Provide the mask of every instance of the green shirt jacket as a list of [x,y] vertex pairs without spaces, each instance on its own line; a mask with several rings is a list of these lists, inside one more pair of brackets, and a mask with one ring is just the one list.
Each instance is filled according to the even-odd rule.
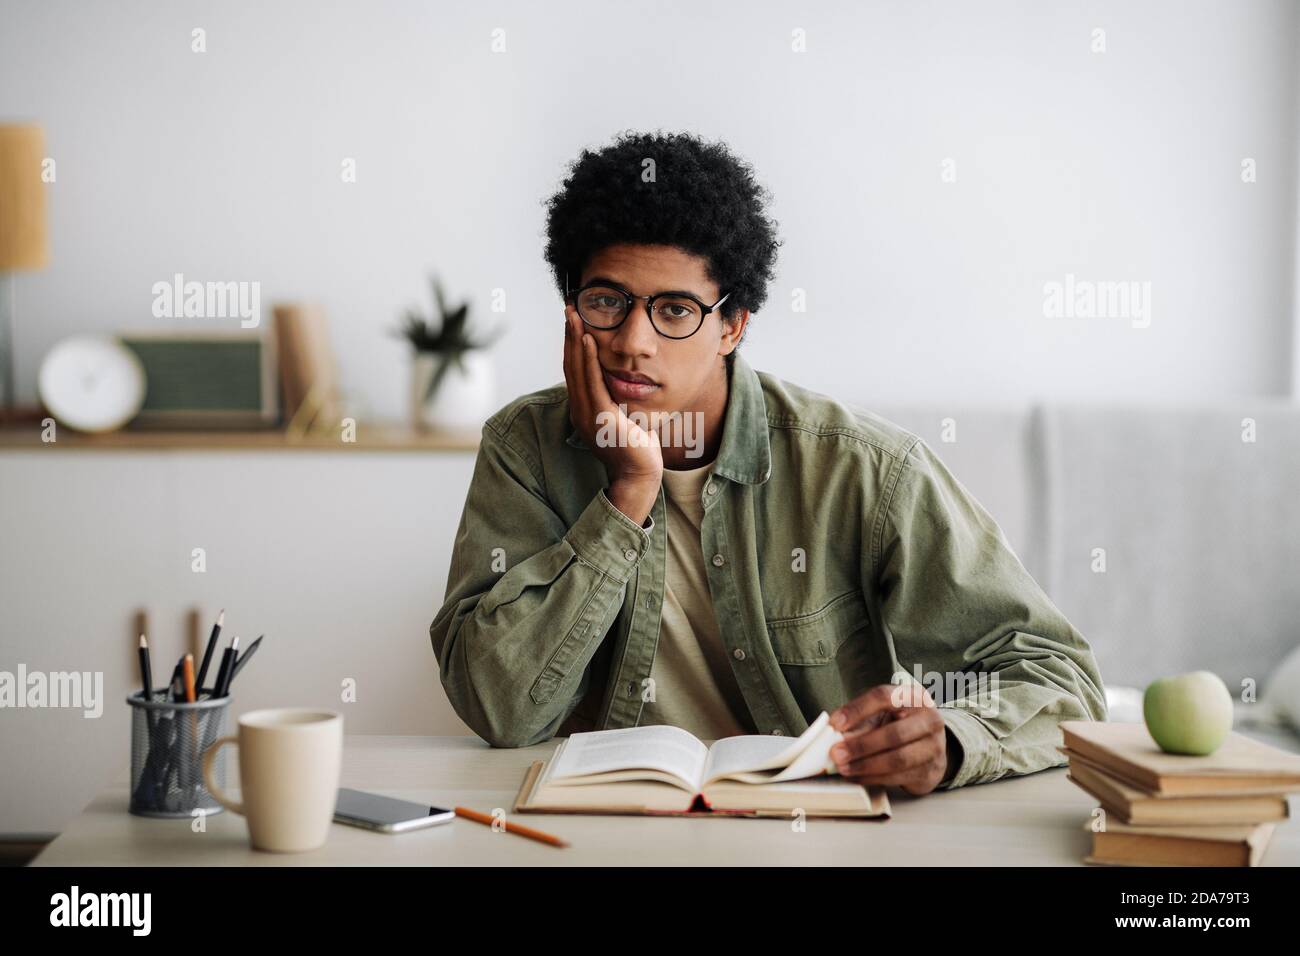
[[[701,539],[714,611],[755,732],[796,736],[815,718],[878,684],[918,680],[938,702],[949,740],[960,744],[961,766],[939,788],[958,787],[1062,765],[1060,720],[1107,718],[1103,686],[1091,648],[1024,568],[997,524],[919,437],[882,418],[753,370],[739,353],[732,353],[723,436],[703,498]],[[636,727],[656,651],[665,578],[666,526],[663,490],[643,527],[609,503],[606,470],[570,423],[566,387],[559,385],[516,399],[486,422],[453,552],[444,604],[429,628],[443,687],[460,718],[494,747],[526,747],[572,731]]]

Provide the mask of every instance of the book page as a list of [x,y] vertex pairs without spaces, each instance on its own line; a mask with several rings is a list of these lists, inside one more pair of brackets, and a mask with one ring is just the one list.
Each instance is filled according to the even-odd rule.
[[829,715],[824,711],[800,737],[792,741],[782,737],[747,735],[720,739],[712,745],[704,773],[705,783],[727,778],[753,783],[801,779],[835,771],[828,751],[843,736],[829,726]]
[[792,816],[797,810],[810,817],[837,816],[869,817],[883,815],[873,802],[871,794],[863,787],[845,782],[839,778],[820,777],[815,779],[756,786],[733,782],[720,782],[711,785],[704,790],[704,799],[711,809],[718,812],[732,811],[777,813],[782,816]]
[[567,779],[615,771],[648,769],[669,773],[694,786],[699,785],[709,752],[703,743],[683,729],[666,725],[648,726],[572,734],[560,751],[548,775],[549,781],[557,785],[575,782]]
[[710,749],[705,775],[706,781],[713,781],[733,774],[788,764],[791,756],[788,752],[792,743],[789,738],[766,735],[741,735],[717,740]]
[[830,749],[843,738],[843,734],[826,725],[817,730],[801,753],[786,767],[780,770],[769,779],[773,781],[797,780],[822,775],[839,773],[829,754]]

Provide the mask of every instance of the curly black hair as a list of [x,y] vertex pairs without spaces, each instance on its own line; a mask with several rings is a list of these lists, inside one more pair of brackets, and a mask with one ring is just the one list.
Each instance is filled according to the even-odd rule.
[[[778,245],[777,223],[765,214],[770,192],[756,181],[752,168],[721,143],[708,143],[692,133],[641,133],[626,130],[597,152],[584,149],[556,194],[548,200],[546,259],[563,296],[566,271],[575,287],[588,260],[603,248],[621,243],[670,245],[707,259],[709,278],[731,295],[720,309],[729,319],[742,309],[757,311],[767,298],[767,284],[773,277]],[[653,181],[645,181],[646,159],[653,160]]]

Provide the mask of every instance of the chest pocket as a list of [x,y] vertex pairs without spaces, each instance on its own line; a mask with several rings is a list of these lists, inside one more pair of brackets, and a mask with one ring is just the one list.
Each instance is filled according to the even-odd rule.
[[796,617],[766,620],[766,625],[770,641],[777,660],[781,665],[810,666],[829,664],[834,661],[841,647],[849,637],[869,627],[869,615],[861,590],[853,590],[835,598],[822,608],[809,614]]

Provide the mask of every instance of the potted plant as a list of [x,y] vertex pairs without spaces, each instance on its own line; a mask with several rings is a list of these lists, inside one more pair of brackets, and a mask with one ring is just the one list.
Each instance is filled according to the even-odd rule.
[[485,349],[499,336],[499,330],[483,338],[474,338],[468,328],[469,302],[450,307],[439,280],[434,276],[431,281],[438,315],[428,321],[415,309],[408,309],[398,333],[410,343],[414,351],[411,389],[412,417],[415,427],[425,429],[460,429],[478,426],[491,414],[495,397],[493,368]]

